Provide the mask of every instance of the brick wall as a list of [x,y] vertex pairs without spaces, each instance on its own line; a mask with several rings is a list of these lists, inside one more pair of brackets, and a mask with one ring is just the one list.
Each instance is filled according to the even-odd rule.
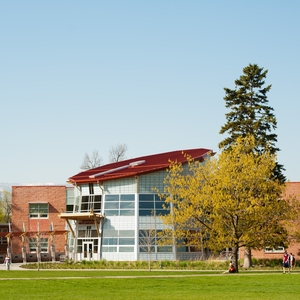
[[[12,186],[12,232],[21,232],[24,224],[25,230],[26,232],[37,231],[38,224],[39,222],[40,232],[49,231],[52,222],[54,226],[54,230],[65,230],[65,221],[58,217],[59,213],[65,212],[66,204],[66,186]],[[34,219],[29,219],[29,203],[45,203],[45,202],[49,203],[49,213],[48,218]],[[20,237],[16,236],[12,238],[12,253],[21,253],[22,242]],[[55,236],[54,241],[56,248],[56,252],[64,252],[65,236]],[[28,253],[28,241],[26,247]],[[50,245],[50,236],[49,238],[49,247]]]
[[[295,197],[300,200],[300,182],[288,182],[287,184],[287,188],[285,192],[285,197]],[[264,251],[254,251],[253,249],[252,253],[252,257],[257,258],[270,258],[268,259],[277,258],[282,258],[283,256],[283,252],[281,253],[264,253]],[[289,253],[293,253],[295,255],[296,261],[299,267],[300,255],[300,243],[293,243],[295,244],[290,244],[288,249],[287,249]],[[240,255],[243,259],[244,256],[243,249],[241,249]]]

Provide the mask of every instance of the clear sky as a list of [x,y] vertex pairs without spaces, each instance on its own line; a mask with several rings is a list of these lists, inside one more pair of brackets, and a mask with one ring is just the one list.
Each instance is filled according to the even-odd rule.
[[192,1],[160,0],[145,1],[57,0],[45,1],[21,0],[7,1],[1,0],[0,5],[0,106],[1,111],[0,182],[28,183],[33,182],[64,184],[69,177],[78,173],[85,154],[98,150],[104,163],[108,163],[109,148],[123,142],[128,146],[126,158],[130,158],[176,150],[194,148],[208,148],[218,152],[218,143],[225,137],[218,133],[225,120],[224,87],[235,89],[234,80],[242,76],[242,69],[250,63],[268,70],[266,84],[273,84],[268,96],[269,104],[273,107],[278,123],[277,131],[279,152],[278,161],[286,167],[285,174],[290,181],[300,181],[298,156],[300,149],[298,131],[300,127],[299,109],[300,29],[300,0],[209,1],[199,0]]

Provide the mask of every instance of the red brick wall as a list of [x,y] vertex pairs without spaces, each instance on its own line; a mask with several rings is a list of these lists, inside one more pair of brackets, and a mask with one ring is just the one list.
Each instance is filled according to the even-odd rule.
[[[51,223],[53,222],[54,230],[65,230],[65,221],[57,216],[62,212],[65,212],[66,206],[66,186],[12,186],[12,232],[21,232],[24,223],[26,233],[27,231],[37,231],[37,225],[39,221],[40,231],[49,231]],[[37,203],[48,202],[49,204],[49,214],[47,219],[29,219],[29,202]],[[16,254],[21,253],[22,242],[20,237],[12,237],[12,253]],[[64,236],[55,236],[54,241],[56,248],[56,252],[64,252],[65,238]],[[28,242],[26,248],[28,253]],[[50,245],[50,236],[49,238],[49,247]]]
[[[288,182],[287,184],[287,188],[285,194],[286,198],[287,197],[293,196],[300,200],[300,182]],[[283,257],[283,253],[264,253],[264,251],[252,251],[252,257],[257,258],[271,258],[269,259],[276,258],[281,258]],[[288,252],[294,254],[296,259],[296,262],[299,266],[300,256],[300,243],[295,243],[297,244],[293,244],[289,245]],[[244,255],[243,250],[241,249],[240,255],[243,259]]]

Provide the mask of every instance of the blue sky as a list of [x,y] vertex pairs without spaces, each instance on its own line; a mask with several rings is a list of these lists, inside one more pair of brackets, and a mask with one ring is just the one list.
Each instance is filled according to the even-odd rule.
[[174,0],[132,1],[53,0],[49,1],[16,0],[12,1],[0,1],[0,93],[1,113],[0,182],[28,183],[33,182],[64,184],[69,177],[78,173],[85,153],[92,153],[96,148],[99,152],[104,164],[108,162],[109,148],[121,143],[128,144],[127,158],[181,149],[198,148],[208,148],[218,152],[218,143],[225,137],[218,133],[225,120],[224,87],[234,88],[234,80],[240,77],[243,68],[250,63],[255,63],[268,70],[266,84],[273,84],[268,96],[269,104],[273,107],[278,123],[277,131],[279,152],[278,161],[285,166],[287,179],[300,182],[299,164],[297,157],[300,150],[300,142],[297,133],[300,126],[299,110],[300,28],[300,2],[296,0],[210,1],[178,1]]

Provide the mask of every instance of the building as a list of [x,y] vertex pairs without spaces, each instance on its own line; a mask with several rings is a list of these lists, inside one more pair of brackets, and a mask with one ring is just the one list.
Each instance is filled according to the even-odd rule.
[[[161,220],[153,215],[170,213],[164,206],[155,188],[162,192],[164,188],[164,179],[167,174],[166,170],[170,164],[170,160],[186,163],[186,159],[183,153],[191,155],[195,160],[203,161],[208,155],[212,154],[212,150],[199,148],[181,151],[176,151],[140,157],[106,165],[79,173],[69,178],[69,182],[75,186],[74,204],[67,203],[68,211],[59,215],[61,219],[66,220],[70,231],[69,254],[74,260],[91,259],[97,260],[102,259],[120,261],[148,260],[148,246],[151,246],[151,260],[195,259],[201,255],[185,249],[179,254],[174,245],[160,246],[156,244],[157,233],[166,227]],[[155,232],[154,237],[151,233]]]
[[[149,260],[149,248],[151,260],[189,260],[200,259],[202,255],[191,247],[184,247],[178,248],[173,244],[161,246],[157,243],[157,234],[167,227],[156,215],[162,215],[170,212],[159,197],[157,190],[162,192],[164,188],[164,179],[171,161],[177,161],[186,164],[186,159],[183,153],[191,155],[195,160],[202,161],[210,155],[214,154],[211,150],[199,148],[151,155],[130,159],[101,166],[97,168],[81,172],[69,178],[67,186],[12,186],[12,193],[13,210],[12,215],[12,224],[10,231],[7,225],[3,227],[1,235],[2,246],[7,248],[13,262],[42,261],[55,261],[65,257],[75,260],[99,260],[103,259],[117,261]],[[283,248],[279,247],[275,249],[266,249],[259,251],[251,251],[254,258],[282,258]],[[300,182],[287,183],[287,196],[300,196]],[[296,255],[296,259],[300,259],[300,244],[292,244],[288,250]],[[243,248],[239,256],[243,259]]]
[[58,214],[65,211],[66,207],[66,202],[67,186],[62,186],[49,185],[45,186],[12,186],[12,224],[7,236],[8,253],[13,262],[51,261],[59,260],[61,255],[66,255],[67,235],[68,231],[65,228],[65,220],[58,218]]
[[[277,249],[271,248],[266,248],[262,250],[252,250],[252,257],[254,257],[258,259],[267,259],[282,258],[284,253],[284,247],[280,246],[279,246],[275,248]],[[294,197],[300,201],[300,182],[287,182],[286,186],[285,197]],[[296,261],[300,260],[300,244],[295,242],[294,242],[289,245],[288,249],[287,249],[289,253],[293,253],[296,259]],[[240,252],[242,259],[243,257],[243,251]]]

